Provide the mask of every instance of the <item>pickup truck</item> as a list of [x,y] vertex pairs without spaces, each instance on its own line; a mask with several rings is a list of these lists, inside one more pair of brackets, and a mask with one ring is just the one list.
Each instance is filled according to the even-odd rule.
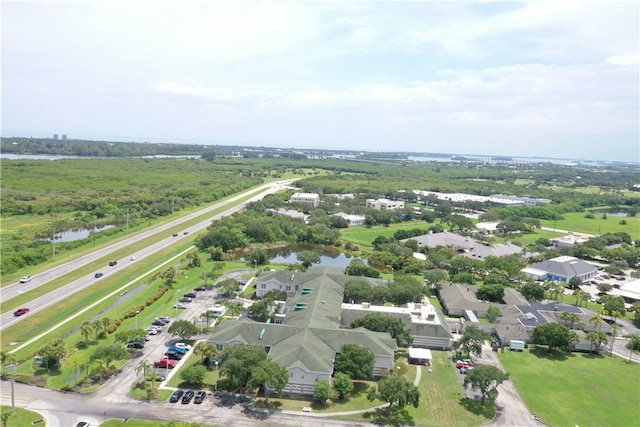
[[157,368],[167,368],[172,369],[175,367],[176,363],[174,360],[170,360],[166,358],[161,359],[154,362],[154,367]]

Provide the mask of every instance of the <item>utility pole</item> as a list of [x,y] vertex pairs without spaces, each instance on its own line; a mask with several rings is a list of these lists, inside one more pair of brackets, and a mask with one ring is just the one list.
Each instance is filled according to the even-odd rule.
[[16,412],[15,405],[14,383],[14,370],[17,365],[16,363],[13,363],[6,366],[9,369],[11,373],[11,398],[12,412]]
[[130,233],[129,232],[129,208],[127,205],[126,218],[126,234]]

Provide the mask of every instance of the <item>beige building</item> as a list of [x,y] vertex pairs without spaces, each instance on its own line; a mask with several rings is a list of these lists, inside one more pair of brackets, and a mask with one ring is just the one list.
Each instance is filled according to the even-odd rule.
[[387,199],[366,199],[366,208],[372,208],[378,210],[398,210],[404,208],[404,201],[395,201]]
[[289,203],[298,203],[306,205],[313,207],[318,207],[320,200],[320,196],[315,193],[294,193],[289,200]]

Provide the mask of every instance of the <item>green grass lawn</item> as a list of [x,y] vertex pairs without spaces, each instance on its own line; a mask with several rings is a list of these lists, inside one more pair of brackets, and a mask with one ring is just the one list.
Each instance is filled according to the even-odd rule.
[[[41,415],[35,412],[28,410],[22,408],[16,407],[16,412],[11,414],[7,422],[6,427],[26,427],[40,424],[34,424],[34,420],[35,421],[43,419]],[[11,413],[12,409],[11,406],[1,406],[0,411],[2,414],[7,413]]]
[[410,221],[391,224],[387,227],[383,226],[376,226],[369,228],[363,226],[351,227],[340,231],[342,240],[364,246],[371,246],[374,239],[379,236],[392,237],[396,231],[408,229],[409,230],[417,228],[425,230],[425,235],[429,227],[433,225],[425,222],[426,221]]
[[629,363],[618,357],[594,356],[580,353],[568,354],[548,353],[545,347],[532,347],[523,352],[507,352],[498,354],[506,370],[532,413],[539,415],[542,421],[551,426],[625,426],[640,425],[640,364]]
[[[640,216],[632,217],[619,217],[610,215],[604,220],[600,214],[594,214],[595,218],[585,218],[586,212],[580,213],[566,213],[562,215],[564,219],[555,221],[549,220],[540,220],[542,226],[566,230],[578,233],[595,234],[601,234],[619,232],[625,232],[629,234],[633,240],[640,240]],[[620,224],[622,220],[626,220],[626,225]]]

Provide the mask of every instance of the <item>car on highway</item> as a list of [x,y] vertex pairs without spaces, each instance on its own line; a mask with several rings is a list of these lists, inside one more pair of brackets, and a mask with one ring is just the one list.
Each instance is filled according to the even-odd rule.
[[187,350],[184,348],[180,348],[173,346],[172,346],[168,348],[168,352],[175,352],[179,353],[183,355],[186,354]]
[[20,308],[13,313],[14,315],[14,316],[18,317],[23,315],[29,312],[29,308],[25,307],[21,308]]
[[186,303],[194,301],[193,300],[193,299],[189,297],[183,297],[179,299],[179,302],[183,302],[183,303],[187,302]]
[[19,283],[26,283],[32,280],[33,279],[29,276],[24,276],[26,277],[22,277],[19,281]]
[[186,349],[184,350],[188,351],[192,349],[192,346],[181,342],[174,344],[174,347]]
[[97,278],[99,278],[103,276],[103,273],[102,272],[99,272],[95,273],[94,277]]
[[175,390],[172,394],[170,398],[170,402],[173,403],[175,403],[183,397],[184,391],[182,390]]
[[154,362],[154,367],[157,368],[167,368],[172,369],[175,367],[176,363],[174,360],[170,360],[165,357],[161,359]]
[[173,233],[173,237],[177,237],[178,235],[178,233]]
[[134,261],[138,258],[135,256],[131,256],[130,259],[130,261]]
[[185,231],[184,230],[183,235],[188,235],[189,233],[189,231]]
[[206,392],[204,391],[199,391],[195,393],[194,403],[197,404],[201,404],[205,398],[206,396]]
[[183,356],[184,355],[180,353],[175,351],[166,351],[164,355],[170,360],[174,361],[177,360],[181,360]]
[[185,304],[181,303],[178,303],[174,305],[173,308],[180,309],[187,309],[187,306]]
[[117,261],[110,261],[109,264],[109,266],[113,266],[117,265]]
[[205,288],[207,287],[201,286],[194,288],[194,291],[198,292],[199,291],[204,291],[208,290]]
[[193,398],[195,393],[192,391],[186,391],[183,396],[182,399],[181,403],[184,404],[188,404]]

